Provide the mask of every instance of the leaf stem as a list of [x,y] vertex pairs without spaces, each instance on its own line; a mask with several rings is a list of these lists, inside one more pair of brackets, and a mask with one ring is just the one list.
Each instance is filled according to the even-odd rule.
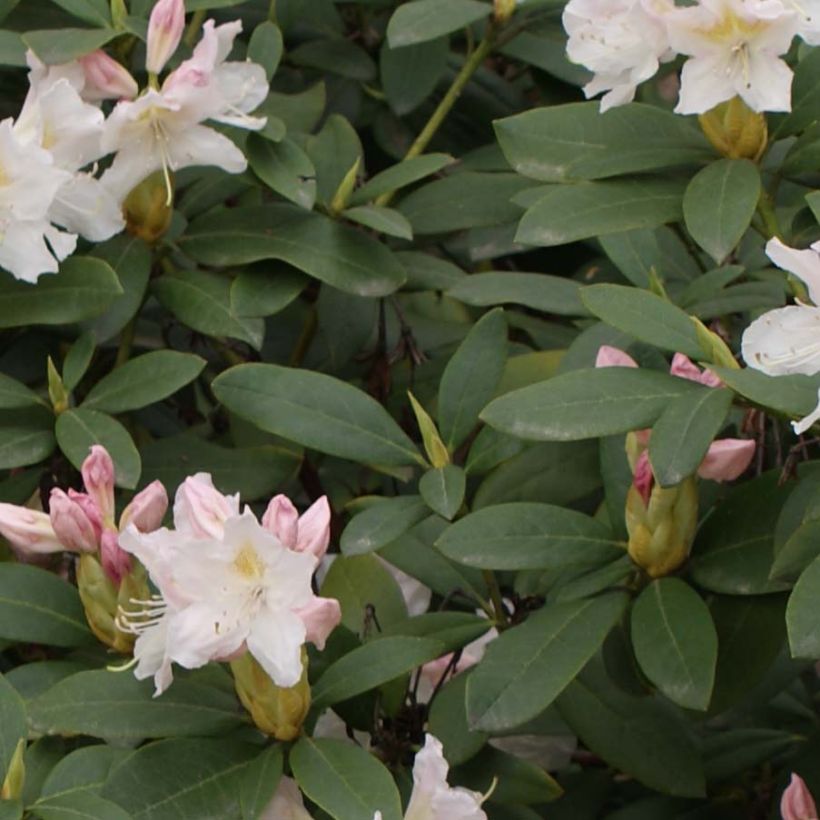
[[499,585],[496,576],[492,570],[483,570],[482,574],[489,591],[494,613],[497,628],[502,631],[508,627],[506,612],[504,608],[503,601]]
[[134,339],[138,312],[129,320],[121,332],[119,345],[113,367],[115,369],[123,365],[129,360]]
[[[405,155],[404,160],[411,159],[423,153],[451,110],[472,76],[492,51],[496,37],[496,27],[491,24],[485,36],[472,53],[468,56],[447,92]],[[376,199],[376,205],[387,206],[395,195],[396,190],[386,192]]]
[[188,47],[193,48],[198,33],[204,21],[208,10],[204,7],[194,12],[184,35],[184,42]]

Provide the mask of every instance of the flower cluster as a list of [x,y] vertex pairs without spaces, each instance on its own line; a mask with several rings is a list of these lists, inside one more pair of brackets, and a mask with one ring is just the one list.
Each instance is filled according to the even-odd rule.
[[[30,51],[28,55],[30,88],[18,118],[0,121],[0,266],[22,281],[35,282],[41,274],[58,272],[59,263],[75,250],[79,235],[93,242],[104,241],[125,228],[121,207],[130,191],[155,171],[163,171],[170,206],[173,171],[195,165],[215,165],[234,174],[246,169],[245,156],[230,139],[201,123],[210,120],[247,129],[262,129],[266,119],[247,116],[269,93],[264,68],[251,62],[225,62],[242,24],[238,20],[217,27],[211,19],[204,24],[202,38],[192,55],[158,84],[157,76],[177,48],[184,28],[184,0],[158,0],[150,17],[147,41],[148,88],[143,93],[127,70],[101,50],[68,64],[46,67]],[[113,153],[114,159],[99,179],[94,176],[97,161]],[[99,105],[106,99],[118,100],[107,119]]]
[[790,0],[699,0],[694,5],[676,6],[672,0],[571,0],[564,9],[563,22],[569,37],[567,51],[571,60],[588,68],[594,75],[584,90],[588,98],[606,91],[601,103],[602,110],[632,101],[637,85],[655,75],[661,62],[669,61],[680,55],[686,57],[680,76],[680,92],[676,112],[684,114],[701,114],[738,95],[754,111],[790,111],[792,71],[781,57],[788,51],[796,34],[809,44],[820,44],[820,4],[815,0],[797,3]]

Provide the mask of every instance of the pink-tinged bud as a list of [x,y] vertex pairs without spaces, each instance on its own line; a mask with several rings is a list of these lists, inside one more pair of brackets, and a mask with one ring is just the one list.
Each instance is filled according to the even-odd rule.
[[607,367],[624,367],[637,368],[638,365],[633,358],[623,351],[617,348],[607,345],[601,345],[598,350],[595,365],[596,368]]
[[93,499],[85,493],[81,493],[71,488],[68,491],[68,495],[71,500],[79,505],[83,510],[94,528],[95,537],[98,543],[102,535],[103,523],[100,511]]
[[129,524],[133,524],[139,531],[145,533],[152,532],[160,527],[168,507],[168,499],[166,489],[160,481],[155,480],[135,496],[122,513],[119,523],[120,530],[124,530]]
[[102,534],[101,543],[100,558],[103,570],[114,585],[118,587],[121,581],[131,571],[131,556],[119,546],[117,532],[107,528]]
[[790,783],[783,793],[780,806],[783,820],[817,820],[818,816],[814,801],[804,781],[799,775],[792,773]]
[[183,0],[158,0],[154,6],[149,21],[147,44],[146,69],[149,73],[159,74],[180,43],[185,27],[185,10]]
[[322,496],[300,517],[299,522],[296,550],[300,552],[306,552],[315,556],[319,561],[327,551],[330,540],[330,530],[331,512],[327,496]]
[[330,598],[314,597],[310,603],[294,612],[303,622],[306,629],[306,636],[305,640],[312,643],[320,650],[324,649],[325,643],[329,635],[341,621],[341,610],[339,602],[335,599]]
[[176,493],[174,507],[174,520],[176,530],[201,538],[221,538],[224,532],[224,522],[230,517],[239,513],[239,495],[229,497],[222,494],[214,487],[211,476],[206,473],[199,473],[189,477],[181,484]]
[[702,478],[714,480],[720,482],[733,480],[739,477],[750,465],[755,453],[756,445],[755,440],[745,439],[721,439],[713,442],[708,451],[698,470],[698,475]]
[[101,50],[97,50],[80,58],[79,62],[83,69],[85,77],[85,85],[82,92],[82,96],[86,101],[95,102],[110,99],[133,99],[137,96],[139,89],[135,80],[129,72],[118,62]]
[[654,477],[649,459],[648,452],[646,450],[641,453],[636,464],[634,473],[633,484],[647,506],[649,503],[651,494],[654,483]]
[[97,506],[104,525],[113,523],[114,511],[114,490],[115,472],[113,462],[107,450],[100,445],[92,445],[90,454],[83,463],[81,471],[86,491],[92,500]]
[[670,369],[670,374],[672,375],[699,383],[709,387],[721,387],[723,383],[713,372],[707,369],[702,370],[695,365],[688,357],[681,353],[675,353]]
[[286,547],[291,550],[296,549],[299,526],[299,520],[298,511],[287,496],[279,494],[271,500],[263,516],[262,525],[270,532]]
[[50,520],[55,533],[65,549],[74,552],[97,552],[98,542],[93,524],[80,504],[73,500],[61,489],[56,488],[51,491],[49,503],[50,515]]
[[64,548],[53,529],[49,517],[46,513],[6,503],[0,503],[0,535],[7,540],[13,549],[27,556],[57,552],[61,552]]

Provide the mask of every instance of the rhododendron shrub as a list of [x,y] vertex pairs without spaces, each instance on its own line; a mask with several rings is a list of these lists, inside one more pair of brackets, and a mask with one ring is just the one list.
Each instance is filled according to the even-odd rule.
[[820,230],[820,0],[0,0],[0,820],[252,820],[817,820],[820,758]]

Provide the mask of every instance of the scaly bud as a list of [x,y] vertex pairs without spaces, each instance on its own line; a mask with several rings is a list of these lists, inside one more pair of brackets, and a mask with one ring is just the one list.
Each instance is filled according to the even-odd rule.
[[79,59],[85,75],[85,84],[82,94],[83,98],[89,101],[94,102],[110,99],[134,99],[139,91],[138,85],[130,73],[118,62],[101,50],[97,50]]
[[156,75],[160,73],[169,59],[176,50],[184,33],[185,23],[185,10],[183,0],[158,0],[154,6],[149,19],[147,42],[146,68],[149,73]]
[[753,111],[737,96],[730,100],[720,104],[698,117],[702,130],[712,145],[724,156],[731,159],[745,158],[757,162],[761,157],[767,147],[768,135],[766,119],[764,114]]
[[73,500],[62,489],[54,488],[51,492],[49,501],[50,521],[55,533],[65,549],[74,552],[96,552],[98,545],[98,541],[94,526],[80,504]]
[[635,471],[635,481],[628,491],[625,514],[626,524],[629,535],[628,552],[633,561],[653,578],[661,577],[672,573],[684,563],[689,554],[697,524],[698,495],[695,477],[691,476],[676,486],[664,488],[656,484],[652,476],[647,453],[643,452],[639,458]]
[[3,782],[0,788],[0,800],[21,800],[25,781],[25,769],[24,756],[26,748],[26,738],[20,738],[16,746]]
[[8,541],[12,548],[26,556],[59,552],[63,551],[63,547],[53,528],[49,517],[46,513],[6,503],[0,503],[0,535]]
[[85,460],[82,465],[81,471],[86,491],[99,510],[104,526],[113,525],[114,513],[114,491],[115,471],[113,462],[107,450],[100,445],[92,445],[90,454]]
[[516,8],[517,0],[494,0],[494,19],[497,24],[505,24],[513,14]]
[[126,221],[126,229],[129,233],[142,239],[149,244],[154,244],[168,231],[173,215],[174,180],[170,172],[157,171],[146,178],[129,193],[123,204],[123,215]]
[[294,687],[282,688],[275,685],[268,675],[249,652],[230,662],[238,697],[250,714],[256,726],[263,732],[279,740],[290,741],[298,737],[301,732],[302,725],[310,707],[311,694],[307,676],[308,668],[307,654],[303,646],[302,653],[303,672],[301,679]]
[[133,524],[139,531],[145,533],[152,532],[160,527],[168,507],[168,499],[166,489],[160,481],[155,480],[135,496],[122,513],[119,522],[119,527],[122,532],[129,524]]

